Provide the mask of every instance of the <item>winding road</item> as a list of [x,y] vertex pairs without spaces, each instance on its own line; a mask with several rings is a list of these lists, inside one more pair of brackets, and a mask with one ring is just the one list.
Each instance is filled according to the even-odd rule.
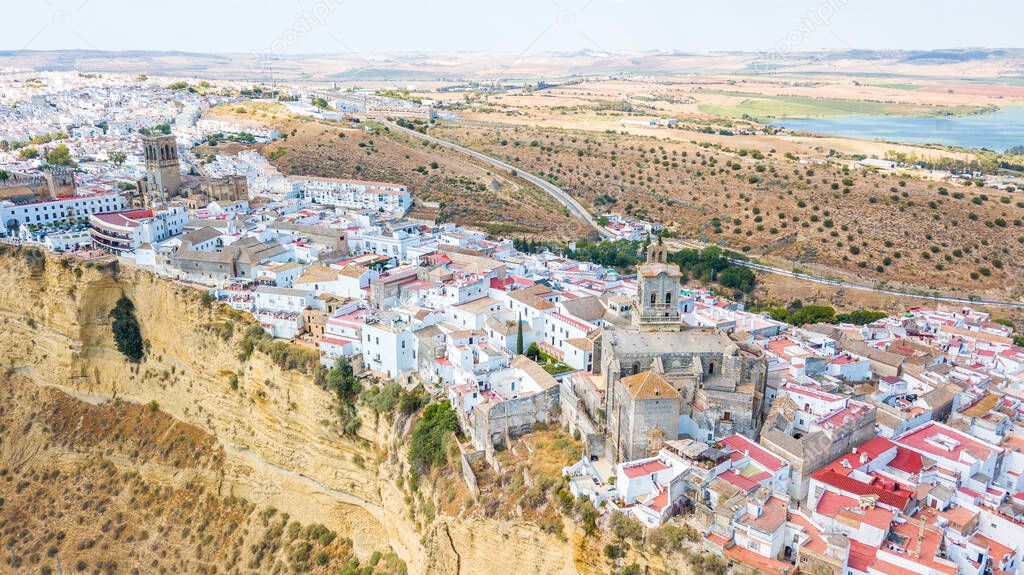
[[[920,299],[950,303],[959,303],[1017,308],[1024,308],[1024,302],[1003,301],[923,294],[876,287],[871,285],[806,274],[785,269],[768,266],[747,260],[730,258],[729,262],[735,265],[766,273],[774,274],[826,285]],[[665,243],[675,249],[687,248],[694,249],[702,249],[712,244],[694,240],[669,239]]]
[[[490,156],[454,143],[407,128],[390,121],[381,120],[382,124],[411,136],[455,150],[522,178],[542,189],[568,209],[570,213],[586,222],[604,239],[616,239],[611,233],[603,229],[583,206],[562,189],[535,175]],[[939,302],[997,306],[1001,307],[1024,308],[1024,302],[1013,302],[931,295],[881,288],[859,283],[837,280],[821,276],[816,276],[763,265],[746,260],[730,259],[730,263],[765,273],[769,273],[822,284],[905,297],[924,299]],[[687,247],[702,248],[704,243],[695,242],[679,242]]]
[[868,285],[831,279],[819,276],[815,276],[767,266],[744,260],[730,259],[730,263],[762,272],[775,274],[828,285],[907,297],[918,298],[942,302],[1020,308],[1024,308],[1024,302],[1011,302],[981,299],[962,298],[947,296],[940,296],[906,292],[875,287]]
[[571,214],[587,223],[604,239],[615,239],[611,233],[601,227],[594,218],[581,204],[562,189],[539,177],[495,158],[457,144],[404,127],[390,121],[380,120],[380,123],[409,135],[459,152],[475,158],[523,179],[543,190],[568,209]]

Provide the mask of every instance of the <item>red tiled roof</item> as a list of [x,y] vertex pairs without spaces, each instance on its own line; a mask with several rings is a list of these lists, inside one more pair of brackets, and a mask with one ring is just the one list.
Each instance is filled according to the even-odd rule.
[[874,485],[866,483],[838,473],[828,468],[824,468],[814,473],[812,477],[843,492],[858,496],[869,495],[877,495],[879,503],[889,506],[902,511],[906,506],[912,493],[908,490],[901,490],[897,492],[886,490]]
[[830,517],[836,515],[840,510],[859,506],[859,500],[848,497],[832,491],[826,490],[819,500],[816,510],[819,514]]
[[889,463],[889,467],[911,474],[919,473],[923,467],[923,457],[918,453],[909,449],[903,448],[898,448],[896,457]]
[[868,569],[875,561],[878,548],[863,544],[855,540],[851,539],[847,565],[852,569],[862,572],[867,572]]
[[744,491],[749,492],[758,487],[759,483],[736,473],[730,470],[719,475],[718,477]]
[[768,451],[744,436],[737,434],[721,439],[722,444],[740,453],[749,452],[749,456],[760,465],[774,472],[779,470],[786,466],[786,462]]

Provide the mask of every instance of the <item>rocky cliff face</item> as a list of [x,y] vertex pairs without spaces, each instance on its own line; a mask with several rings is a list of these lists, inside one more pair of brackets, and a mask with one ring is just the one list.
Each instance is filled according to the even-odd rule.
[[[305,375],[281,369],[257,352],[244,362],[239,359],[237,340],[246,324],[214,306],[203,305],[198,291],[136,270],[106,268],[9,249],[0,256],[0,360],[9,374],[18,374],[38,386],[53,387],[90,404],[115,399],[152,406],[213,436],[225,454],[221,473],[209,487],[221,495],[236,495],[262,506],[273,506],[301,521],[322,523],[351,539],[357,555],[391,547],[407,564],[411,573],[471,573],[506,572],[512,564],[525,573],[575,573],[572,545],[524,523],[492,520],[467,520],[441,516],[418,532],[394,479],[403,456],[397,432],[367,414],[357,439],[341,438],[332,428],[332,398]],[[147,350],[141,364],[130,364],[116,349],[108,314],[122,294],[133,300]],[[237,323],[232,335],[222,328],[225,321]]]

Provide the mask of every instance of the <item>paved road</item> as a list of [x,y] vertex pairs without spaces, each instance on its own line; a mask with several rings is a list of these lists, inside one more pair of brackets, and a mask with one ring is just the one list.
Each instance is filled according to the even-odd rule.
[[513,173],[543,190],[568,209],[571,214],[578,218],[583,220],[596,231],[603,239],[615,239],[611,233],[599,226],[593,216],[577,201],[562,189],[539,177],[495,158],[448,141],[405,128],[389,121],[381,120],[383,124],[417,138],[425,140],[460,152],[485,162],[509,173]]

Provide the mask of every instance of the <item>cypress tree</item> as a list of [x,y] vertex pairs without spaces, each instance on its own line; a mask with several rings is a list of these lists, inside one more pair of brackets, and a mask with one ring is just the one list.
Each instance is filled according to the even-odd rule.
[[522,324],[521,313],[520,313],[517,319],[517,334],[516,351],[518,355],[522,355],[524,352],[524,339],[523,328]]

